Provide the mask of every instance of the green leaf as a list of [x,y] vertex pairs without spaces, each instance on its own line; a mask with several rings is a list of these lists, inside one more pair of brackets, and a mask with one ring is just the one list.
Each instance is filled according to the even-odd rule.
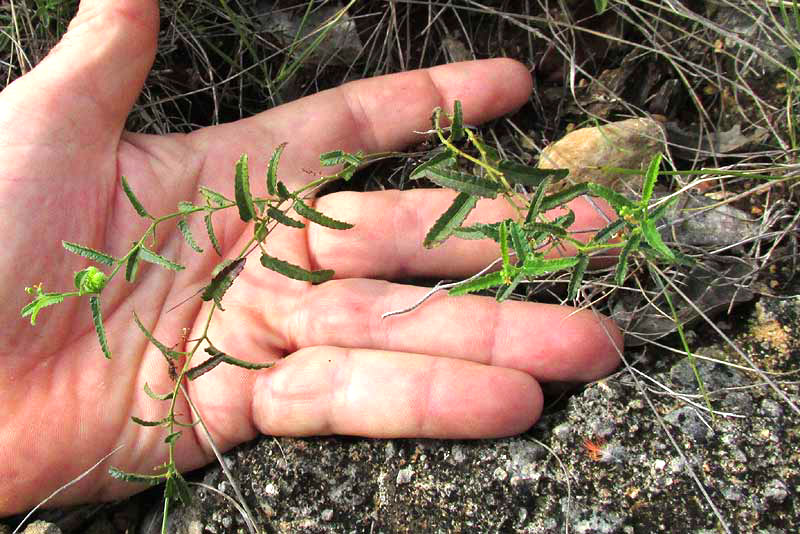
[[131,420],[135,423],[141,426],[152,427],[165,425],[170,422],[169,416],[157,421],[144,420],[135,416],[131,416]]
[[194,380],[211,370],[221,363],[223,362],[222,353],[211,356],[200,364],[187,371],[185,375],[189,380]]
[[321,166],[326,167],[338,165],[344,162],[344,158],[345,152],[341,150],[334,150],[332,151],[326,152],[320,155],[320,162]]
[[529,276],[535,276],[570,268],[576,265],[580,259],[573,257],[551,259],[547,259],[540,257],[530,257],[521,267],[522,272]]
[[680,201],[680,197],[677,195],[667,201],[660,204],[656,207],[650,210],[647,214],[647,219],[651,220],[655,222],[659,220],[665,216],[667,212],[671,209]]
[[500,287],[496,293],[495,298],[498,302],[501,302],[507,300],[522,281],[524,281],[526,277],[524,273],[518,272],[511,280],[506,286]]
[[277,147],[273,153],[270,159],[267,171],[267,188],[268,194],[273,196],[277,194],[277,175],[279,163],[281,155],[287,144],[284,142]]
[[178,204],[178,209],[180,213],[184,214],[188,214],[193,213],[198,211],[202,211],[206,209],[201,206],[195,206],[192,202],[184,201],[180,201]]
[[624,247],[622,249],[619,255],[615,272],[615,283],[619,286],[624,285],[628,270],[628,260],[632,252],[638,249],[640,245],[642,236],[641,233],[638,232],[631,235]]
[[277,191],[279,199],[283,201],[288,199],[292,197],[292,195],[289,191],[285,184],[280,180],[277,184]]
[[92,318],[98,339],[99,342],[104,354],[107,359],[111,359],[111,353],[107,343],[105,329],[103,324],[99,300],[97,296],[91,296],[89,300]]
[[516,183],[532,187],[537,187],[547,178],[555,177],[556,181],[563,179],[569,174],[569,170],[565,169],[541,169],[510,160],[501,160],[498,165],[498,169],[502,172],[507,180],[512,183]]
[[522,264],[532,252],[530,244],[521,226],[516,221],[510,220],[509,225],[510,234],[512,245],[517,255],[518,261]]
[[299,198],[295,200],[293,207],[297,214],[319,225],[334,229],[345,230],[353,227],[352,224],[330,218],[306,204]]
[[212,347],[206,347],[205,350],[211,357],[199,365],[187,371],[186,375],[190,380],[194,380],[211,370],[222,362],[251,370],[256,370],[268,368],[273,366],[275,362],[265,363],[250,362],[232,357]]
[[155,338],[151,332],[143,325],[135,311],[133,313],[135,323],[149,341],[169,360],[175,360],[181,357],[182,353],[174,350],[168,347]]
[[576,299],[577,295],[590,260],[588,256],[589,255],[581,254],[577,257],[578,260],[573,269],[568,287],[567,296],[568,299],[572,300]]
[[453,296],[457,296],[506,284],[503,274],[499,271],[495,272],[492,272],[462,283],[449,290],[449,295]]
[[541,211],[548,211],[565,204],[577,197],[587,193],[589,189],[587,183],[580,183],[565,189],[559,192],[545,196],[541,203],[540,207]]
[[147,211],[138,199],[131,188],[124,176],[121,176],[121,181],[123,189],[126,195],[133,206],[136,212],[142,217],[153,219],[153,218]]
[[173,397],[174,393],[170,392],[163,394],[158,394],[153,391],[150,387],[146,381],[144,385],[144,390],[147,395],[151,398],[155,400],[165,401],[169,400]]
[[431,169],[436,168],[441,168],[448,169],[453,167],[456,161],[456,159],[448,152],[442,152],[435,155],[430,159],[420,165],[410,173],[409,177],[412,179],[417,179],[425,177],[427,172]]
[[454,109],[452,123],[450,127],[451,133],[449,139],[452,142],[460,142],[465,136],[464,130],[463,113],[461,101],[457,100],[454,103]]
[[204,216],[204,220],[207,232],[212,245],[216,253],[220,256],[222,256],[222,252],[218,241],[214,231],[210,212]]
[[546,234],[561,238],[565,237],[569,234],[564,228],[554,223],[547,223],[531,222],[533,223],[528,223],[523,226],[524,231],[528,234],[538,232],[542,232]]
[[644,177],[642,192],[642,197],[640,203],[641,206],[647,206],[649,203],[652,196],[659,172],[662,157],[662,153],[657,153],[650,162]]
[[179,472],[175,472],[175,476],[172,480],[174,481],[176,491],[179,501],[185,506],[191,505],[192,501],[192,495],[188,485],[186,481]]
[[616,219],[608,224],[608,225],[596,233],[590,244],[601,244],[606,242],[623,229],[626,225],[625,219]]
[[246,260],[246,256],[235,260],[225,260],[216,267],[212,273],[212,280],[209,285],[205,288],[201,296],[202,301],[209,301],[213,299],[217,305],[221,308],[221,301],[224,295],[244,268]]
[[610,204],[618,214],[624,210],[633,210],[637,208],[637,204],[626,197],[607,187],[593,183],[588,183],[587,185],[590,195],[602,198]]
[[537,216],[539,215],[544,197],[547,189],[551,182],[551,177],[546,177],[538,186],[531,199],[525,221],[527,223],[535,222]]
[[152,263],[171,270],[178,271],[185,269],[185,267],[179,264],[173,262],[145,247],[141,245],[139,253],[139,259]]
[[642,234],[649,246],[663,258],[671,262],[675,262],[677,259],[674,253],[663,241],[657,229],[654,221],[647,219],[641,223]]
[[135,279],[138,268],[139,260],[139,256],[140,246],[136,243],[126,262],[125,278],[129,283],[133,283]]
[[174,445],[181,436],[183,432],[184,431],[176,431],[167,435],[164,440],[165,443]]
[[198,245],[193,236],[189,228],[188,222],[185,218],[181,218],[177,223],[177,226],[183,236],[185,241],[195,252],[199,253],[203,253],[203,249]]
[[502,221],[499,226],[499,240],[501,253],[502,265],[501,271],[507,284],[510,283],[512,267],[510,263],[508,227],[507,226],[506,221]]
[[474,136],[472,140],[476,148],[483,154],[485,154],[486,159],[493,165],[497,165],[501,158],[498,151],[493,147],[484,143],[478,136]]
[[322,270],[310,271],[298,266],[271,256],[263,252],[260,261],[263,266],[290,278],[303,281],[309,281],[315,284],[322,283],[332,278],[334,274],[334,270]]
[[233,201],[221,194],[203,186],[199,186],[199,190],[206,200],[208,204],[214,206],[221,207],[233,204]]
[[301,228],[306,227],[304,223],[288,216],[284,213],[278,209],[270,205],[267,209],[267,215],[275,220],[279,223],[292,227],[297,228]]
[[115,479],[127,482],[150,485],[150,486],[158,484],[166,477],[166,473],[154,475],[148,475],[126,472],[111,466],[108,471],[110,476]]
[[500,185],[490,180],[458,171],[446,168],[441,165],[428,167],[421,171],[419,167],[411,174],[411,178],[425,177],[440,186],[446,188],[452,189],[456,191],[487,198],[496,198],[500,189]]
[[60,293],[45,293],[39,295],[31,302],[21,309],[21,315],[23,318],[29,316],[31,317],[31,325],[35,325],[37,317],[42,308],[63,302],[64,298],[64,295]]
[[109,266],[113,266],[116,260],[112,256],[94,249],[66,241],[62,241],[63,248],[72,253],[89,259],[98,263],[104,264]]
[[255,210],[252,196],[250,192],[248,158],[246,154],[242,154],[236,165],[235,176],[235,198],[241,220],[246,222],[252,220],[255,216]]
[[108,280],[107,276],[104,272],[93,266],[91,266],[75,273],[74,280],[75,289],[78,289],[80,295],[83,295],[93,293],[100,293],[105,286]]
[[467,227],[461,227],[454,231],[454,234],[462,238],[471,239],[488,238],[499,243],[499,223],[486,224],[484,223],[476,223]]
[[465,193],[458,193],[450,207],[441,215],[430,229],[424,239],[423,244],[425,248],[433,248],[446,240],[462,223],[475,206],[478,199]]

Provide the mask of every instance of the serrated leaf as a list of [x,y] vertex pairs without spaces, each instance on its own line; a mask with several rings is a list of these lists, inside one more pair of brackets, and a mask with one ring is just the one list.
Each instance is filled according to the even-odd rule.
[[180,201],[178,204],[178,211],[183,214],[189,214],[197,211],[201,211],[205,209],[204,207],[194,205],[192,202],[184,201]]
[[479,229],[472,226],[467,227],[459,227],[453,230],[451,235],[460,239],[473,240],[477,240],[482,239],[486,237],[483,232]]
[[674,197],[665,202],[661,203],[656,207],[651,209],[647,214],[647,218],[652,221],[656,222],[666,215],[667,211],[673,208],[680,200],[680,196],[674,196]]
[[463,113],[461,101],[457,100],[454,103],[454,109],[452,123],[450,127],[451,134],[449,138],[451,142],[458,142],[463,139],[465,135],[464,130]]
[[608,202],[612,207],[618,213],[624,209],[633,210],[638,206],[635,203],[626,197],[607,187],[593,183],[588,183],[587,185],[590,195],[602,198]]
[[181,357],[182,353],[174,350],[168,347],[155,338],[151,332],[144,326],[135,311],[133,313],[135,323],[149,341],[169,360],[175,360]]
[[66,241],[62,241],[63,248],[72,253],[89,259],[98,263],[104,264],[109,266],[113,266],[116,260],[111,256],[107,254],[88,247]]
[[126,263],[125,278],[129,283],[133,283],[135,279],[138,270],[140,245],[135,245],[127,259]]
[[526,277],[524,273],[518,272],[513,278],[508,285],[499,288],[494,298],[499,302],[507,300],[522,281],[524,281]]
[[292,218],[273,206],[269,206],[267,210],[267,215],[275,220],[279,223],[288,226],[296,228],[304,228],[305,224],[302,222]]
[[519,262],[524,262],[532,252],[530,244],[521,226],[515,221],[511,220],[509,223],[509,231],[512,245],[516,253]]
[[280,158],[287,144],[284,142],[277,147],[273,153],[270,159],[267,171],[267,188],[268,194],[273,196],[277,194],[277,175]]
[[588,185],[585,183],[580,183],[565,189],[559,192],[548,195],[543,198],[540,207],[541,211],[548,211],[565,204],[570,201],[588,192]]
[[676,261],[676,257],[674,253],[663,241],[657,229],[654,221],[648,219],[642,222],[641,226],[642,234],[648,245],[663,258],[672,262]]
[[251,220],[255,217],[255,209],[252,196],[250,192],[250,183],[248,163],[248,157],[244,153],[237,162],[235,170],[235,198],[241,220],[247,222]]
[[537,187],[530,201],[528,211],[525,219],[525,223],[535,222],[537,216],[539,215],[545,194],[551,182],[551,177],[546,177]]
[[547,259],[540,257],[533,257],[521,265],[521,269],[527,276],[535,276],[558,271],[570,268],[574,266],[579,262],[578,258],[574,257]]
[[185,269],[185,267],[166,258],[141,245],[139,253],[139,259],[152,263],[171,270],[178,271]]
[[619,232],[626,226],[626,222],[622,219],[616,219],[608,224],[608,225],[596,233],[590,244],[601,244],[606,242]]
[[263,266],[278,273],[293,279],[304,281],[308,281],[314,284],[322,283],[332,278],[334,274],[334,270],[322,270],[310,271],[298,266],[271,256],[263,252],[260,261]]
[[451,189],[456,191],[486,198],[495,198],[500,190],[500,185],[490,180],[469,174],[454,170],[445,168],[441,165],[428,167],[421,172],[417,169],[412,173],[412,177],[424,177],[442,187]]
[[63,302],[64,298],[64,295],[60,293],[46,293],[37,296],[34,300],[22,308],[21,313],[22,318],[30,316],[31,325],[35,325],[39,313],[43,308]]
[[622,249],[619,255],[615,272],[615,283],[619,286],[624,285],[628,270],[628,260],[631,253],[639,248],[642,236],[639,232],[631,235],[624,247]]
[[485,224],[487,223],[476,223],[467,227],[462,227],[458,228],[459,236],[463,235],[473,235],[479,237],[467,237],[471,239],[488,238],[496,242],[499,242],[499,223]]
[[131,420],[135,423],[141,426],[152,427],[165,425],[169,423],[170,418],[166,417],[160,420],[154,421],[146,420],[139,418],[135,416],[131,416]]
[[320,162],[321,166],[326,167],[338,165],[344,162],[344,156],[345,152],[341,150],[334,150],[332,151],[326,152],[320,155]]
[[425,248],[432,248],[444,242],[462,223],[473,209],[477,202],[477,198],[471,195],[464,193],[458,193],[450,207],[441,215],[430,229],[424,239],[423,244]]
[[108,471],[110,476],[115,479],[127,482],[151,485],[155,485],[160,483],[166,477],[166,473],[154,475],[148,475],[126,472],[111,466]]
[[640,203],[641,206],[647,206],[652,196],[657,179],[663,154],[657,153],[650,162],[644,177],[642,192],[642,197]]
[[221,363],[222,363],[222,354],[214,355],[195,367],[186,372],[185,376],[190,380],[194,380],[211,370]]
[[241,360],[230,356],[212,347],[206,347],[204,351],[211,355],[209,358],[199,365],[187,371],[186,375],[189,380],[194,380],[211,370],[223,362],[232,365],[252,370],[262,369],[272,367],[275,363],[258,363]]
[[105,328],[102,321],[102,317],[99,300],[97,296],[91,296],[89,300],[92,318],[95,329],[98,339],[100,345],[106,358],[111,359],[111,353],[107,343]]
[[298,198],[295,201],[293,207],[297,214],[319,225],[334,229],[343,230],[354,227],[352,224],[334,219],[327,216],[306,204]]
[[179,472],[175,472],[174,482],[177,495],[180,502],[185,506],[189,506],[192,502],[192,495],[187,482]]
[[156,393],[152,390],[146,381],[143,389],[148,396],[153,399],[156,400],[164,401],[172,399],[174,392],[169,392],[164,394],[160,394]]
[[292,195],[286,186],[281,180],[277,184],[277,190],[278,196],[282,201],[291,198]]
[[499,271],[489,273],[468,281],[462,283],[449,290],[449,295],[453,296],[464,295],[468,293],[474,292],[505,284],[504,275]]
[[507,284],[511,282],[511,277],[510,273],[512,269],[510,262],[508,231],[506,221],[502,221],[499,226],[499,239],[502,263],[501,271]]
[[584,276],[589,263],[589,259],[588,255],[582,254],[577,257],[578,260],[573,269],[568,287],[567,296],[568,299],[573,300],[577,297],[578,290],[579,290]]
[[568,235],[567,231],[559,225],[554,223],[545,223],[533,222],[531,223],[526,223],[523,227],[524,231],[528,234],[540,232],[557,237],[562,238]]
[[214,231],[210,212],[204,216],[204,220],[207,232],[211,243],[216,253],[220,256],[222,256],[222,252],[218,241]]
[[548,177],[557,181],[563,179],[569,174],[569,170],[565,169],[541,169],[510,160],[501,160],[498,165],[498,169],[503,173],[506,179],[511,183],[515,183],[537,188]]
[[409,178],[414,179],[424,178],[430,169],[439,167],[447,169],[452,168],[456,160],[449,152],[442,152],[435,155],[430,159],[420,165],[410,173]]
[[133,206],[136,212],[141,216],[146,218],[153,219],[153,218],[147,211],[138,199],[124,176],[121,176],[121,181],[123,189],[126,195]]
[[244,268],[246,260],[246,256],[232,261],[227,260],[218,265],[212,273],[212,280],[209,285],[205,288],[201,296],[202,301],[209,301],[213,299],[217,305],[221,307],[221,301],[227,291]]
[[221,207],[232,204],[234,202],[223,195],[217,192],[203,186],[199,186],[199,190],[205,198],[209,205],[214,205],[218,207]]
[[187,221],[185,218],[181,218],[177,223],[177,226],[183,236],[185,241],[195,252],[199,253],[203,253],[203,249],[198,245],[193,236],[191,232]]

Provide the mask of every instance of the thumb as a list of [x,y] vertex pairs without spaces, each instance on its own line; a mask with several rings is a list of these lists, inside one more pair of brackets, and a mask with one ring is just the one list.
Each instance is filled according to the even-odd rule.
[[87,136],[96,143],[100,133],[118,139],[128,114],[138,95],[155,57],[159,21],[158,0],[81,0],[77,13],[63,38],[39,65],[8,88],[17,85],[13,100],[20,107],[37,109],[48,118],[50,131],[58,131],[52,126],[62,126],[74,136]]

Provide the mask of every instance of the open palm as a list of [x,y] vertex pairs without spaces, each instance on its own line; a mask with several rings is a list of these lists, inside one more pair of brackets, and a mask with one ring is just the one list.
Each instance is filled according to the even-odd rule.
[[[292,187],[301,186],[318,167],[318,154],[333,149],[376,151],[398,148],[418,138],[412,131],[426,128],[431,109],[460,98],[471,124],[496,116],[523,104],[532,86],[524,66],[505,60],[465,63],[352,83],[234,123],[200,130],[190,135],[148,136],[123,132],[123,124],[149,70],[155,50],[158,15],[155,0],[84,0],[67,36],[38,67],[0,92],[0,228],[2,232],[0,308],[0,516],[28,508],[122,443],[110,463],[125,470],[147,472],[165,460],[164,432],[131,424],[130,416],[160,420],[167,407],[142,393],[144,382],[159,393],[173,388],[163,359],[132,323],[133,310],[161,341],[171,345],[201,334],[209,305],[195,298],[165,314],[167,310],[207,284],[220,257],[192,252],[177,231],[159,231],[158,252],[188,267],[178,274],[142,264],[135,287],[116,280],[103,291],[102,304],[113,360],[103,360],[85,299],[73,299],[43,312],[35,329],[18,315],[27,298],[21,287],[41,282],[46,290],[65,290],[86,262],[62,251],[61,238],[122,256],[147,226],[136,215],[119,186],[119,175],[125,175],[151,214],[172,213],[180,200],[198,199],[198,184],[231,194],[234,162],[247,152],[255,175],[262,175],[272,148],[287,141],[280,177]],[[468,297],[438,297],[412,314],[381,320],[381,313],[413,303],[425,290],[386,281],[416,276],[457,278],[474,273],[498,255],[493,244],[453,241],[431,252],[420,248],[425,231],[453,198],[447,191],[418,190],[407,192],[339,193],[316,199],[320,211],[356,225],[352,230],[336,231],[310,224],[304,230],[276,230],[268,240],[269,253],[309,269],[335,269],[337,278],[318,287],[280,277],[251,260],[225,297],[225,312],[215,316],[209,335],[217,347],[243,360],[279,362],[273,369],[253,372],[223,365],[186,386],[220,447],[226,449],[262,433],[281,435],[347,434],[369,436],[492,437],[522,432],[538,418],[542,400],[538,380],[592,380],[616,366],[617,329],[594,314],[560,307]],[[103,467],[63,494],[59,502],[116,498],[138,488],[110,480]],[[232,210],[213,216],[224,254],[234,256],[253,233]],[[209,462],[210,450],[201,435],[188,430],[178,444],[178,466],[184,470]],[[472,218],[495,221],[510,215],[502,203],[482,201]],[[589,207],[576,202],[577,228],[592,228],[603,224]],[[178,412],[191,419],[187,404],[179,404]]]

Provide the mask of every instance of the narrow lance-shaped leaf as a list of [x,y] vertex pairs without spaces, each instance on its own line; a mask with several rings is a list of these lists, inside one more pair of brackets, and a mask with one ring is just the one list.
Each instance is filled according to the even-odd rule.
[[525,280],[526,276],[523,272],[516,272],[515,276],[513,277],[507,285],[499,288],[496,293],[495,298],[498,302],[502,302],[508,299],[520,283]]
[[263,266],[278,273],[293,279],[312,282],[314,284],[322,283],[332,278],[334,274],[334,270],[321,270],[311,271],[290,263],[271,256],[263,252],[260,261]]
[[184,238],[185,242],[196,252],[203,253],[203,249],[198,245],[193,236],[190,229],[187,220],[184,218],[182,218],[178,221],[177,226],[181,233]]
[[581,253],[577,258],[578,260],[573,269],[568,287],[567,298],[571,300],[575,299],[581,286],[582,281],[589,263],[589,256]]
[[334,229],[345,230],[353,227],[352,224],[337,220],[329,217],[309,206],[299,199],[295,200],[293,207],[296,213],[319,225]]
[[135,423],[141,426],[151,427],[167,425],[170,421],[170,417],[166,417],[160,420],[155,421],[147,420],[142,419],[135,416],[131,416],[131,420]]
[[533,187],[538,187],[545,179],[553,177],[556,181],[563,179],[569,174],[569,170],[565,169],[541,169],[510,160],[503,160],[499,162],[498,168],[504,175],[507,181]]
[[516,252],[517,256],[519,262],[524,262],[532,252],[530,244],[521,226],[517,222],[513,220],[509,222],[509,231],[513,248]]
[[186,375],[190,380],[194,380],[206,373],[221,363],[225,363],[239,367],[245,368],[251,370],[256,370],[268,368],[273,366],[275,362],[263,363],[251,362],[235,358],[213,347],[206,347],[205,350],[211,357],[199,365],[187,371]]
[[325,167],[334,166],[340,164],[344,162],[344,156],[345,152],[341,150],[334,150],[332,151],[326,152],[320,155],[320,164]]
[[275,220],[280,223],[290,227],[299,228],[304,228],[305,224],[302,222],[292,218],[273,206],[269,206],[267,209],[267,215]]
[[138,269],[139,259],[140,245],[134,243],[134,246],[130,253],[126,262],[125,278],[129,283],[133,283],[135,279]]
[[542,201],[540,207],[541,211],[547,211],[563,205],[577,197],[587,193],[589,191],[588,184],[584,183],[580,183],[553,194],[547,195]]
[[465,137],[464,128],[462,104],[458,99],[454,103],[453,119],[450,128],[451,133],[449,141],[458,142]]
[[418,174],[419,168],[412,173],[412,178],[422,176],[442,187],[452,189],[456,191],[487,198],[496,198],[500,188],[499,184],[487,179],[439,166],[429,167],[422,172]]
[[528,211],[525,219],[525,223],[530,223],[535,221],[540,212],[543,200],[546,192],[551,182],[551,177],[546,177],[538,186],[531,199]]
[[267,171],[267,188],[268,194],[273,196],[277,194],[277,175],[280,158],[287,144],[284,142],[277,147],[273,153],[270,159]]
[[203,186],[200,186],[199,189],[201,193],[205,198],[209,205],[220,207],[232,204],[234,202],[229,199],[223,195],[217,192]]
[[[499,223],[486,224],[484,223],[476,223],[467,227],[459,227],[455,233],[460,237],[470,239],[474,239],[486,237],[491,239],[499,243]],[[477,237],[471,237],[473,236],[479,236]]]
[[677,259],[674,253],[663,241],[658,231],[654,221],[647,219],[641,223],[642,234],[647,243],[651,247],[661,256],[665,259],[673,262]]
[[201,206],[195,206],[192,202],[184,201],[180,201],[178,204],[178,211],[183,214],[190,214],[199,211],[205,210],[205,208]]
[[107,343],[106,332],[103,324],[99,300],[97,296],[91,296],[89,300],[92,318],[98,339],[99,342],[104,354],[107,359],[111,359],[111,353]]
[[501,272],[503,275],[505,283],[511,283],[511,275],[512,267],[510,263],[510,259],[508,237],[508,230],[506,221],[501,221],[499,228],[499,234],[502,265]]
[[143,246],[140,246],[139,257],[141,260],[149,262],[171,270],[178,271],[185,269],[185,267],[166,258]]
[[286,200],[292,197],[290,192],[286,186],[281,180],[277,184],[277,189],[278,197],[282,200]]
[[505,284],[504,275],[499,271],[492,272],[462,283],[449,290],[449,295],[453,296],[457,296],[498,286]]
[[110,476],[115,479],[127,482],[150,485],[155,485],[161,483],[166,477],[166,473],[164,473],[153,475],[148,475],[126,472],[114,467],[110,467],[108,471]]
[[618,214],[625,209],[632,210],[638,206],[632,201],[626,197],[607,187],[593,183],[588,183],[587,185],[590,195],[602,198],[608,202]]
[[209,301],[213,299],[217,305],[221,307],[220,303],[225,293],[231,286],[245,266],[246,258],[242,257],[232,261],[226,261],[217,266],[212,274],[213,275],[211,283],[205,288],[201,296],[202,301]]
[[418,179],[426,177],[431,168],[442,168],[447,169],[452,168],[456,160],[449,152],[442,152],[435,155],[432,158],[416,167],[408,176],[412,179]]
[[124,176],[121,176],[121,181],[123,189],[130,202],[133,206],[136,212],[141,216],[146,218],[153,219],[153,218],[147,211],[138,199]]
[[204,217],[204,220],[209,239],[216,253],[220,256],[222,256],[221,248],[214,231],[211,217],[211,213],[207,213]]
[[459,193],[456,197],[451,205],[439,218],[430,229],[424,239],[423,244],[425,248],[433,248],[446,240],[462,223],[475,206],[477,202],[477,198],[465,193]]
[[529,276],[535,276],[570,268],[577,264],[579,260],[576,257],[549,259],[538,257],[531,258],[523,264],[521,268],[524,273]]
[[133,314],[135,323],[145,336],[167,359],[172,360],[179,358],[182,354],[178,351],[173,350],[162,343],[157,339],[153,335],[142,323],[135,311]]
[[66,241],[62,241],[63,248],[72,253],[89,259],[96,262],[110,266],[114,265],[116,259],[107,254],[85,246]]
[[144,390],[147,395],[151,398],[155,400],[165,401],[173,398],[173,392],[169,392],[162,394],[155,393],[150,387],[146,381],[144,385]]
[[176,471],[174,474],[174,478],[170,479],[174,481],[176,493],[177,493],[178,499],[184,506],[189,506],[192,502],[192,495],[189,489],[189,487],[186,481],[179,472]]
[[35,325],[39,313],[43,308],[63,302],[64,298],[64,295],[60,293],[45,293],[38,296],[21,310],[21,314],[22,318],[30,316],[31,325]]
[[628,261],[632,252],[638,249],[641,241],[641,234],[637,232],[631,235],[624,247],[622,249],[619,255],[615,272],[615,283],[619,286],[623,285],[627,276],[628,268]]
[[255,216],[255,210],[250,189],[248,159],[247,154],[243,154],[237,162],[235,170],[235,198],[241,220],[246,222],[252,220]]
[[606,242],[619,232],[627,225],[624,219],[616,219],[610,223],[605,227],[595,234],[590,244],[601,244]]
[[183,432],[184,431],[174,431],[166,436],[164,439],[164,442],[170,444],[174,445],[181,436]]
[[657,153],[650,162],[644,177],[642,192],[642,198],[640,204],[642,206],[647,206],[652,196],[657,179],[663,154]]

